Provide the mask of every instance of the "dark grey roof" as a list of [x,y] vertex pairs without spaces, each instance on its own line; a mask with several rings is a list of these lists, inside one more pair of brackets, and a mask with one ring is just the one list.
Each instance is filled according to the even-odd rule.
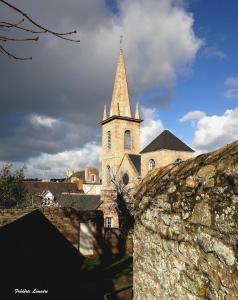
[[164,130],[163,132],[148,145],[139,153],[142,153],[151,152],[159,150],[164,149],[179,151],[184,151],[193,152],[195,151],[185,144],[173,134],[168,130]]
[[139,174],[141,173],[141,157],[140,155],[128,154],[129,157],[134,166]]
[[38,181],[35,181],[31,182],[24,182],[25,187],[29,195],[36,195],[43,192],[43,191],[48,190],[53,194],[57,201],[60,197],[60,196],[63,192],[74,193],[79,193],[79,191],[77,186],[75,183],[59,182],[46,182]]
[[76,208],[83,211],[93,210],[97,210],[97,209],[100,205],[102,203],[100,195],[95,195],[77,194],[63,193],[60,198],[58,202],[60,206],[65,207],[71,207]]

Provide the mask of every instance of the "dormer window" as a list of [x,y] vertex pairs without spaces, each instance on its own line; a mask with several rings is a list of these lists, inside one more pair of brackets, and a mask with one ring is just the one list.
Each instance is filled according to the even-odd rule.
[[155,168],[155,160],[154,159],[150,159],[148,165],[148,167],[149,171]]
[[108,131],[107,134],[107,148],[110,149],[111,149],[111,131]]
[[130,130],[126,130],[124,134],[124,149],[132,150],[131,149],[131,134]]

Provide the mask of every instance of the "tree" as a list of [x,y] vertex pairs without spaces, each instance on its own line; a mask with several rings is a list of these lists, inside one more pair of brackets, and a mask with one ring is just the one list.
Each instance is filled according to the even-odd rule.
[[[19,60],[28,60],[33,58],[31,57],[19,57],[9,51],[5,46],[7,44],[13,42],[21,42],[38,41],[40,34],[48,33],[59,38],[69,41],[75,42],[79,42],[79,40],[69,38],[70,35],[77,33],[76,30],[68,32],[59,33],[49,29],[39,24],[33,19],[27,15],[27,13],[23,11],[9,2],[10,1],[0,0],[0,4],[1,3],[19,14],[22,18],[14,23],[7,21],[0,21],[0,53],[4,54],[11,58]],[[11,33],[15,30],[19,33],[25,32],[27,36],[23,38],[15,38]],[[29,24],[25,26],[25,21],[27,20]],[[29,27],[33,24],[33,28]]]
[[134,220],[133,211],[134,209],[133,196],[132,196],[137,182],[125,183],[123,179],[125,174],[120,173],[114,174],[112,173],[111,177],[111,181],[117,194],[117,204],[116,208],[118,212],[121,231],[122,231],[122,235],[126,235],[127,234],[129,230],[133,228]]
[[0,207],[5,208],[21,207],[26,206],[26,190],[23,182],[24,178],[24,170],[23,168],[13,171],[12,169],[12,165],[10,164],[5,164],[7,165],[3,165],[0,171]]

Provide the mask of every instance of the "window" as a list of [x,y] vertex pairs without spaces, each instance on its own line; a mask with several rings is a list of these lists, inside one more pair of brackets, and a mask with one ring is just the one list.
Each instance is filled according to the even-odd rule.
[[155,167],[155,160],[154,159],[150,159],[149,161],[148,168],[150,170],[154,169]]
[[108,149],[111,149],[111,131],[108,131],[107,134],[107,143],[108,141],[107,145]]
[[124,149],[128,149],[129,151],[131,148],[131,134],[130,130],[126,130],[124,134]]
[[183,162],[184,161],[180,158],[177,158],[174,163],[177,164],[179,164]]
[[112,218],[110,217],[106,217],[104,221],[104,227],[108,228],[112,228]]
[[91,174],[91,182],[96,182],[96,175],[95,174]]
[[44,198],[43,201],[43,206],[50,206],[52,203],[53,202],[49,199],[51,198]]
[[107,184],[110,184],[111,182],[111,169],[109,165],[107,167]]
[[129,175],[126,173],[125,173],[122,178],[123,184],[126,185],[129,183]]

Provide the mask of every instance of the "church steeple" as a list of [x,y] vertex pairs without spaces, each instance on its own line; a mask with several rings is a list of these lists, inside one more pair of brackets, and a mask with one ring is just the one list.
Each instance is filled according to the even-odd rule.
[[[120,168],[125,155],[134,155],[139,157],[140,145],[140,124],[142,121],[140,117],[139,107],[137,103],[135,113],[133,110],[133,116],[131,109],[126,74],[125,64],[122,46],[122,38],[121,36],[119,56],[117,63],[115,79],[110,110],[110,112],[104,108],[104,112],[103,121],[101,122],[102,128],[102,190],[110,190],[114,188],[111,182],[111,175],[116,174]],[[129,171],[130,166],[127,166]]]
[[113,92],[111,104],[110,116],[118,115],[128,117],[132,117],[131,114],[130,100],[129,97],[127,81],[126,74],[124,58],[123,51],[121,47],[120,48],[119,57],[118,59],[116,73]]

